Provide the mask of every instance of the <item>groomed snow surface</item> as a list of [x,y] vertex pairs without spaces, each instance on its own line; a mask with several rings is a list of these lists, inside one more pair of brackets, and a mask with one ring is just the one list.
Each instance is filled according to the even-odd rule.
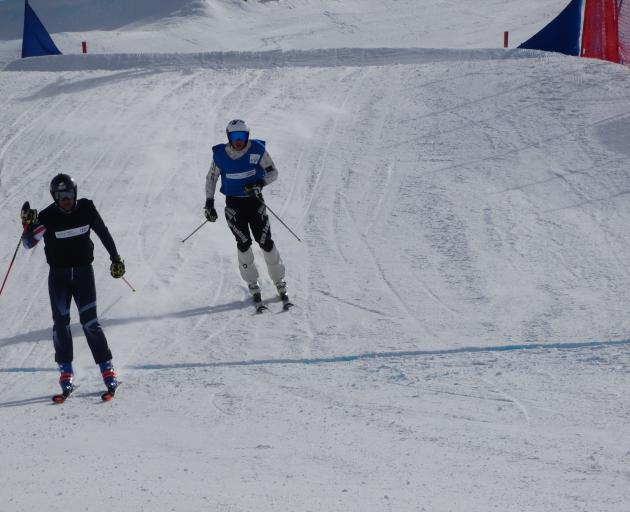
[[[463,27],[461,47],[429,50],[401,37],[394,46],[360,31],[355,45],[342,29],[319,49],[263,46],[238,58],[243,48],[216,46],[203,53],[163,55],[167,45],[154,44],[149,54],[103,52],[99,55],[50,58],[11,63],[0,75],[0,254],[3,276],[20,237],[19,210],[25,199],[40,210],[49,204],[48,184],[55,172],[68,172],[78,181],[79,195],[93,199],[115,239],[136,292],[109,276],[107,254],[94,234],[99,315],[124,384],[114,402],[101,403],[102,384],[72,307],[77,392],[65,405],[53,405],[49,397],[57,391],[44,248],[20,249],[0,302],[0,511],[36,510],[226,511],[627,512],[630,501],[630,271],[630,140],[629,69],[599,61],[528,52],[470,49],[467,7],[444,1]],[[269,313],[255,315],[237,268],[235,244],[222,215],[183,244],[181,240],[203,222],[204,183],[213,144],[223,141],[226,122],[233,117],[246,118],[255,137],[263,139],[281,172],[279,180],[264,190],[267,203],[302,239],[301,244],[272,216],[272,233],[285,262],[290,293],[297,307],[281,313],[259,249],[255,248]],[[333,13],[345,3],[290,1],[242,5],[242,10],[310,14],[318,3]],[[390,1],[369,3],[357,25],[364,26],[378,12],[404,3],[412,18],[421,19],[423,2]],[[176,33],[178,22],[203,19],[197,11],[161,21]],[[504,2],[503,25],[523,10],[522,2]],[[201,3],[204,10],[226,9],[226,1]],[[544,16],[533,2],[528,20]],[[381,33],[395,34],[395,21],[389,21]],[[230,24],[218,28],[226,42]]]

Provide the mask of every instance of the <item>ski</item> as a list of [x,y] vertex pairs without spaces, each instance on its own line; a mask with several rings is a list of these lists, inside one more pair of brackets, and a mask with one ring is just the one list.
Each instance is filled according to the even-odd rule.
[[102,392],[101,397],[102,401],[106,402],[111,401],[114,397],[115,395],[115,391],[107,391],[103,393]]
[[61,404],[65,402],[72,394],[75,390],[76,386],[71,389],[72,390],[61,392],[63,393],[53,395],[52,398],[53,403],[57,404]]
[[[253,295],[253,302],[256,314],[261,314],[269,310],[267,305],[263,304],[261,296],[258,293]],[[280,299],[282,303],[282,310],[287,311],[293,307],[294,305],[286,294],[280,295]]]
[[70,397],[71,393],[69,394],[65,394],[61,393],[63,394],[56,394],[52,396],[52,399],[53,403],[57,404],[61,404],[63,403]]

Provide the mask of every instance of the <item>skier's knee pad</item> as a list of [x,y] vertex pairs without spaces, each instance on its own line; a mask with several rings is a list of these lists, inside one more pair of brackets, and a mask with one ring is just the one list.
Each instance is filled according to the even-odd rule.
[[279,253],[275,244],[273,244],[271,250],[263,252],[264,258],[267,265],[269,275],[272,281],[277,284],[278,282],[283,280],[285,276],[285,268]]
[[252,250],[250,246],[243,251],[239,250],[237,255],[238,257],[239,264],[246,264],[248,265],[254,263],[254,255]]
[[247,283],[256,282],[259,276],[259,274],[254,261],[254,255],[251,247],[247,247],[246,251],[237,251],[238,253],[239,270],[242,277]]
[[267,264],[270,265],[278,264],[281,260],[279,252],[275,244],[271,244],[273,245],[268,249],[263,252],[264,257]]

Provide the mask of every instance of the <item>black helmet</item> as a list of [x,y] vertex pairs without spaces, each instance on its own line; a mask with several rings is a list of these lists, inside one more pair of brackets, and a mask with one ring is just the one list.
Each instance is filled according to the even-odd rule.
[[60,173],[53,178],[50,184],[50,192],[56,205],[61,208],[60,205],[60,200],[66,198],[70,197],[73,199],[72,210],[76,206],[77,200],[77,185],[73,178],[66,174]]

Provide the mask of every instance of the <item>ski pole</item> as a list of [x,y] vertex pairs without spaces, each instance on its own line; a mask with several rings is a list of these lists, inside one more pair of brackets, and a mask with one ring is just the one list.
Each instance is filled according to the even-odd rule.
[[136,291],[133,286],[129,283],[125,277],[123,275],[122,279],[132,291],[132,292],[136,292]]
[[6,284],[6,283],[14,262],[19,248],[22,240],[20,236],[20,239],[17,245],[8,269],[6,273],[1,287],[0,288],[0,296]]
[[287,230],[300,242],[302,242],[302,241],[287,225],[266,203],[259,198],[259,199],[265,206]]
[[189,239],[191,237],[200,229],[207,223],[210,221],[206,220],[189,235],[184,239],[181,241],[182,243]]

